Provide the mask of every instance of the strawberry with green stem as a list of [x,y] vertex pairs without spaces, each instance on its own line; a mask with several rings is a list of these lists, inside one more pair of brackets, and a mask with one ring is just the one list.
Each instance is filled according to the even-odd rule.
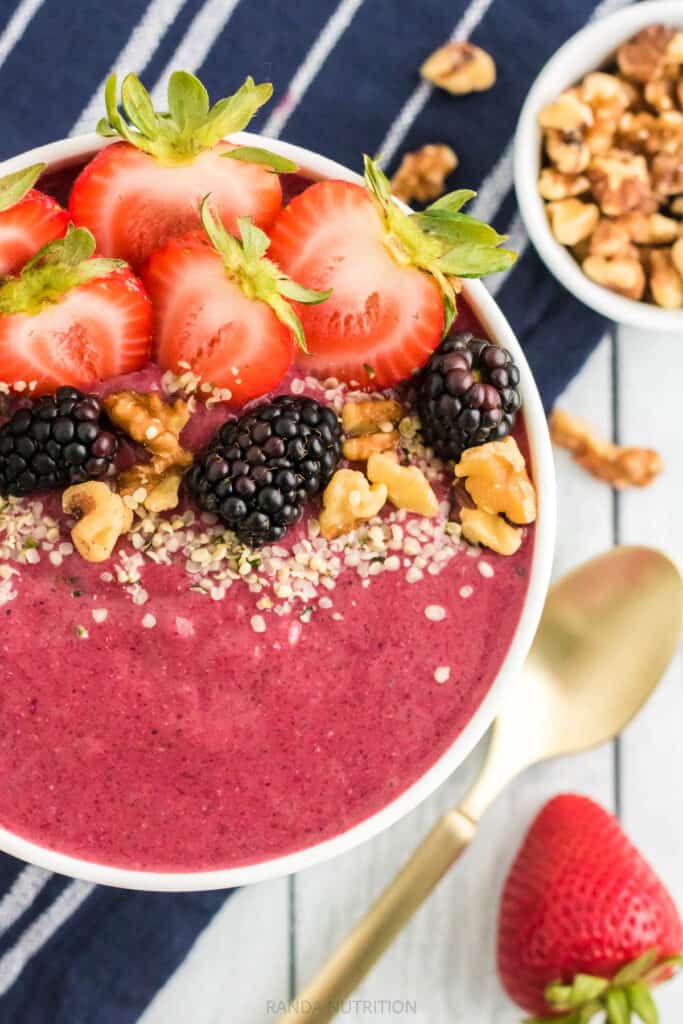
[[258,226],[267,228],[281,208],[282,192],[277,172],[297,169],[294,164],[259,148],[234,146],[223,137],[242,130],[273,92],[270,83],[255,84],[249,76],[235,94],[210,105],[206,89],[194,75],[178,70],[170,76],[168,88],[168,112],[156,112],[146,89],[134,74],[126,75],[121,86],[121,113],[117,104],[117,76],[109,76],[105,91],[107,117],[97,126],[103,136],[123,139],[99,151],[74,182],[69,205],[74,223],[90,228],[97,240],[98,249],[103,255],[123,258],[136,269],[168,238],[199,227],[199,203],[210,192],[220,218],[229,231],[236,232],[238,216],[248,217]]
[[423,366],[449,329],[456,313],[456,278],[473,277],[506,269],[514,262],[515,254],[498,246],[505,240],[490,227],[462,213],[462,207],[475,193],[464,189],[444,196],[421,213],[408,213],[392,198],[389,181],[376,163],[365,156],[365,187],[340,180],[321,181],[310,186],[281,211],[271,230],[273,256],[282,269],[310,288],[332,290],[331,298],[321,307],[299,310],[308,341],[309,355],[299,354],[298,363],[307,372],[322,378],[331,376],[365,386],[387,387],[406,379]]
[[163,369],[181,373],[188,366],[208,384],[229,390],[233,402],[240,405],[274,389],[291,366],[296,345],[305,352],[306,346],[302,325],[293,308],[293,299],[299,309],[325,301],[330,292],[304,288],[290,279],[266,256],[270,242],[267,235],[247,218],[238,218],[237,225],[241,240],[230,235],[205,197],[199,215],[204,230],[172,238],[152,255],[141,273],[154,307],[154,357]]
[[54,199],[33,187],[47,166],[43,163],[37,163],[0,179],[0,276],[14,274],[47,243],[64,235],[69,223],[69,213]]
[[532,825],[506,880],[500,908],[498,931],[498,969],[503,984],[511,998],[535,1017],[526,1024],[587,1024],[600,1016],[610,1024],[657,1024],[658,1016],[651,989],[683,964],[683,928],[678,912],[663,884],[625,836],[617,820],[588,798],[565,794],[548,802]]
[[122,260],[95,257],[95,240],[88,230],[71,226],[65,237],[48,243],[23,268],[20,274],[0,280],[0,379],[11,385],[36,383],[35,394],[50,392],[64,384],[86,389],[96,382],[140,369],[149,361],[151,338],[151,307],[141,283]]

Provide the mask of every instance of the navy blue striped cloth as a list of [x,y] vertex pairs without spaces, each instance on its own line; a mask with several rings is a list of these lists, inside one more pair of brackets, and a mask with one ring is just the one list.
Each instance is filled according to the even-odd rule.
[[[246,73],[275,83],[275,97],[252,127],[311,148],[359,169],[361,152],[382,153],[387,169],[393,171],[402,152],[430,142],[449,142],[461,158],[453,185],[480,188],[474,211],[511,236],[522,257],[507,278],[497,283],[497,297],[523,342],[548,407],[575,374],[604,332],[604,323],[553,282],[531,250],[516,212],[511,180],[511,140],[521,103],[535,74],[560,44],[591,17],[620,3],[608,0],[597,7],[594,0],[292,0],[119,0],[115,3],[85,0],[67,6],[60,0],[0,0],[0,94],[2,101],[0,159],[69,134],[92,129],[100,113],[102,84],[110,69],[137,71],[159,100],[169,71],[177,66],[199,73],[214,99],[233,91]],[[135,1021],[227,897],[225,893],[164,895],[126,893],[66,880],[0,855],[0,1020],[5,1024],[125,1024]],[[448,37],[471,38],[495,56],[499,77],[493,92],[455,98],[420,84],[416,71],[425,56]]]

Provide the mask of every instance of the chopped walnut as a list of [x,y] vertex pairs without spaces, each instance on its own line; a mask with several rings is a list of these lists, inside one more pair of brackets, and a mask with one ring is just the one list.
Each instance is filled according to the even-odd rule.
[[680,150],[674,153],[660,153],[653,159],[652,168],[653,185],[657,194],[662,197],[683,193],[683,143]]
[[345,439],[342,448],[343,457],[352,462],[358,462],[367,461],[373,453],[391,451],[395,450],[401,437],[396,429],[388,432],[379,432]]
[[576,175],[564,174],[554,168],[546,167],[541,172],[538,183],[539,192],[543,198],[549,201],[556,201],[577,196],[587,191],[590,187],[590,180],[584,175],[580,174]]
[[439,509],[438,499],[423,472],[416,466],[401,466],[395,454],[383,453],[375,453],[370,456],[367,466],[368,479],[375,485],[380,484],[385,485],[389,499],[396,507],[426,517],[437,516]]
[[639,300],[644,294],[646,282],[644,270],[639,260],[629,253],[624,256],[616,256],[611,259],[594,256],[590,256],[581,263],[584,272],[590,279],[599,284],[628,298]]
[[651,449],[618,446],[597,436],[588,424],[557,408],[550,417],[551,438],[556,445],[569,451],[576,462],[594,476],[611,484],[614,488],[621,489],[630,486],[647,486],[662,472],[663,464],[659,453]]
[[598,207],[591,203],[585,203],[574,197],[557,202],[547,204],[547,211],[550,218],[551,226],[555,238],[564,245],[573,246],[589,236],[597,225],[600,216]]
[[449,146],[442,144],[428,144],[413,152],[405,154],[397,171],[391,179],[392,192],[399,199],[407,203],[414,200],[423,203],[436,199],[445,192],[445,179],[457,167],[458,161],[456,154]]
[[654,300],[661,307],[668,309],[680,309],[683,305],[683,278],[679,272],[673,260],[671,251],[654,249],[650,255],[650,286]]
[[653,80],[645,84],[644,93],[646,101],[660,113],[673,110],[676,106],[675,97],[675,91],[676,83],[670,78]]
[[556,129],[562,132],[576,132],[588,127],[593,124],[593,112],[590,106],[581,100],[578,90],[568,90],[560,95],[556,100],[542,108],[538,116],[538,122],[543,129]]
[[683,218],[683,194],[682,196],[674,197],[670,204],[670,210],[673,215],[680,218]]
[[602,218],[595,229],[590,239],[590,255],[607,259],[616,257],[628,250],[630,246],[631,238],[629,227],[624,218],[616,219]]
[[158,392],[140,393],[132,391],[123,391],[106,396],[103,404],[112,422],[149,451],[152,457],[148,463],[141,463],[122,473],[118,481],[119,492],[135,504],[143,505],[148,511],[165,511],[176,507],[179,500],[179,488],[183,472],[192,462],[192,455],[181,447],[179,437],[189,418],[187,403],[179,399],[172,404],[164,403]]
[[595,157],[591,162],[588,172],[594,195],[604,214],[611,216],[618,216],[630,210],[646,206],[651,194],[649,171],[644,157],[627,151],[614,149],[607,154]]
[[461,528],[462,534],[471,544],[481,544],[503,556],[511,556],[519,550],[522,542],[523,532],[520,528],[512,526],[502,516],[493,514],[477,508],[473,509],[463,508],[461,514]]
[[110,557],[119,538],[131,529],[133,517],[132,512],[124,503],[121,497],[101,481],[90,481],[72,486],[64,491],[62,498],[62,509],[68,515],[75,516],[78,520],[72,529],[71,535],[75,548],[84,559],[90,562],[102,562]]
[[379,483],[371,486],[362,472],[346,469],[336,470],[323,495],[323,507],[319,519],[321,534],[325,539],[333,539],[351,531],[363,521],[376,516],[387,500],[387,487]]
[[579,92],[582,99],[591,109],[594,114],[603,114],[612,117],[618,117],[637,100],[637,92],[633,86],[615,75],[602,72],[594,72],[588,74],[582,81]]
[[672,247],[671,252],[671,256],[673,263],[679,274],[683,277],[683,234],[676,243]]
[[454,470],[457,479],[465,478],[465,488],[477,507],[491,514],[502,514],[513,523],[520,525],[532,523],[536,518],[536,497],[534,488],[528,476],[525,461],[513,437],[509,436],[499,441],[494,441],[465,450]]
[[375,432],[379,430],[390,431],[405,415],[403,406],[397,400],[364,400],[360,401],[347,401],[342,408],[342,424],[345,434],[351,437]]
[[622,75],[639,82],[646,83],[664,76],[673,63],[670,48],[672,46],[674,58],[677,44],[675,30],[665,25],[651,25],[641,30],[637,35],[620,46],[617,52],[617,62]]
[[422,77],[448,92],[458,95],[487,90],[492,87],[496,80],[496,65],[488,53],[472,43],[460,41],[453,41],[447,43],[432,53],[423,64],[420,70]]
[[591,160],[591,152],[586,144],[582,132],[565,132],[555,129],[548,129],[545,133],[545,147],[549,158],[558,170],[565,174],[576,175],[580,174],[586,170]]

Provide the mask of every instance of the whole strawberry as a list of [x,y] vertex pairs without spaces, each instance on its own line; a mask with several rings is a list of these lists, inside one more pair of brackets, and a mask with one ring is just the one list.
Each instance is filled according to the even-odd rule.
[[657,1012],[649,989],[669,977],[683,961],[683,926],[672,899],[657,876],[626,837],[616,819],[588,798],[565,794],[550,801],[535,819],[515,860],[504,887],[498,923],[498,971],[509,996],[528,1012],[570,1024],[585,1024],[603,1012],[609,1024],[627,1024],[634,1019],[656,1024]]
[[56,200],[33,187],[47,165],[39,163],[0,178],[0,277],[19,272],[26,262],[50,241],[64,236],[69,223],[69,215]]

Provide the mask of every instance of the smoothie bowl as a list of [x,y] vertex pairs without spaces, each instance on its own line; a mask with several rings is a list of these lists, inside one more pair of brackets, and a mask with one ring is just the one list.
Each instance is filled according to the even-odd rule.
[[91,135],[52,144],[0,164],[0,455],[0,615],[4,619],[0,735],[0,849],[46,868],[99,883],[151,890],[225,888],[281,875],[325,860],[376,834],[413,808],[455,770],[489,726],[531,643],[548,586],[554,534],[553,470],[545,416],[524,356],[504,317],[482,284],[460,278],[499,268],[508,260],[495,233],[458,212],[471,193],[454,192],[418,218],[390,200],[380,169],[367,160],[365,179],[316,153],[218,125],[230,143],[211,138],[196,79],[175,79],[199,98],[194,127],[203,144],[176,159],[192,132],[146,111],[141,133],[122,120],[109,89],[107,134],[117,131],[125,143]]

